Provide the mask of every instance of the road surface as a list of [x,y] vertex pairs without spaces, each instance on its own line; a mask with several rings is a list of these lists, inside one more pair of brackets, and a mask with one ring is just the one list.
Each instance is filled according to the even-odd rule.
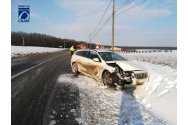
[[[11,121],[12,125],[40,125],[53,124],[53,120],[52,122],[51,119],[56,119],[57,124],[78,124],[75,118],[78,115],[80,115],[79,89],[74,84],[73,88],[71,84],[64,84],[58,87],[57,80],[58,76],[61,74],[71,73],[71,69],[70,64],[71,55],[69,51],[61,51],[57,52],[26,56],[25,57],[13,58],[11,61]],[[70,110],[74,108],[77,111],[71,112]],[[74,91],[71,90],[74,89]]]

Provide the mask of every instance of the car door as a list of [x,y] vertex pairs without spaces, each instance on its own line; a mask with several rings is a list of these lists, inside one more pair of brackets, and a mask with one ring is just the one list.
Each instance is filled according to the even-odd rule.
[[80,71],[85,72],[87,71],[87,68],[88,56],[89,51],[80,51],[81,53],[80,58],[78,60],[80,67],[79,66]]
[[[101,65],[100,67],[101,63],[101,60],[97,53],[93,51],[90,51],[89,55],[88,56],[89,58],[87,64],[87,70],[88,68],[87,73],[95,77],[99,77],[98,78],[100,77],[99,74],[100,69]],[[94,58],[98,58],[99,60],[99,62],[97,62],[93,61]]]
[[80,61],[81,55],[81,51],[76,51],[75,56],[74,54],[73,58],[76,63],[78,67],[79,72],[80,70],[80,66],[81,68]]

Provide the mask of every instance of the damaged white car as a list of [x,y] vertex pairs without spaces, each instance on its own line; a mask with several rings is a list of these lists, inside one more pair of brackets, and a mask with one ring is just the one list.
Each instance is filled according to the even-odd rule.
[[142,84],[148,80],[148,72],[142,67],[130,61],[128,61],[124,58],[118,54],[115,53],[111,51],[99,50],[92,50],[84,49],[86,50],[81,50],[77,51],[73,54],[71,58],[71,62],[72,72],[76,74],[80,73],[80,72],[88,76],[92,77],[101,81],[106,85],[113,85],[116,83],[120,85],[129,86],[134,86],[138,84]]

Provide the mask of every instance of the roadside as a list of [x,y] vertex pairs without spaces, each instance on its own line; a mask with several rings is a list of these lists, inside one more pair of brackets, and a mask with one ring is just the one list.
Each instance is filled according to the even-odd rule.
[[21,57],[31,55],[37,55],[51,52],[55,52],[65,50],[67,50],[67,48],[54,48],[44,47],[40,47],[24,46],[11,46],[11,58],[17,57]]
[[62,74],[58,79],[60,85],[63,86],[62,82],[63,83],[70,83],[74,85],[79,87],[79,91],[81,111],[81,116],[75,119],[77,120],[79,124],[107,124],[111,125],[138,124],[167,124],[164,119],[156,117],[156,116],[136,100],[134,96],[132,96],[134,93],[134,89],[130,90],[126,89],[121,89],[108,87],[97,81],[96,80],[86,76],[80,75],[76,76],[72,74]]
[[176,125],[177,123],[177,51],[173,52],[169,52],[151,53],[118,53],[127,59],[132,61],[132,62],[142,66],[149,72],[149,82],[144,84],[144,85],[137,86],[134,92],[135,93],[134,95],[138,102],[143,105],[156,115],[156,116],[161,117],[166,119],[168,123],[172,125]]

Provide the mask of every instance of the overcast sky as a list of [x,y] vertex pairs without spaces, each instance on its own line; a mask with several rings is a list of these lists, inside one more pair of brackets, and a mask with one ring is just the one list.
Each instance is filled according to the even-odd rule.
[[[102,45],[111,45],[112,29],[112,19],[110,19],[98,34],[94,36],[93,32],[97,26],[103,15],[108,5],[111,0],[41,0],[35,1],[29,0],[11,0],[11,31],[23,31],[28,33],[32,33],[34,32],[38,33],[51,35],[56,37],[63,38],[74,39],[80,41],[89,41],[89,35],[93,33],[91,42],[94,43],[98,40]],[[144,0],[134,0],[132,3],[117,12],[115,18],[115,45],[121,46],[168,46],[177,47],[177,0],[147,0],[143,3],[125,12],[118,15],[117,14],[129,8]],[[30,23],[18,23],[18,5],[30,5]],[[96,31],[100,28],[112,13],[112,6],[113,0],[112,1],[101,23]],[[127,1],[132,1],[130,0],[115,0],[115,9],[119,8],[121,5]]]

